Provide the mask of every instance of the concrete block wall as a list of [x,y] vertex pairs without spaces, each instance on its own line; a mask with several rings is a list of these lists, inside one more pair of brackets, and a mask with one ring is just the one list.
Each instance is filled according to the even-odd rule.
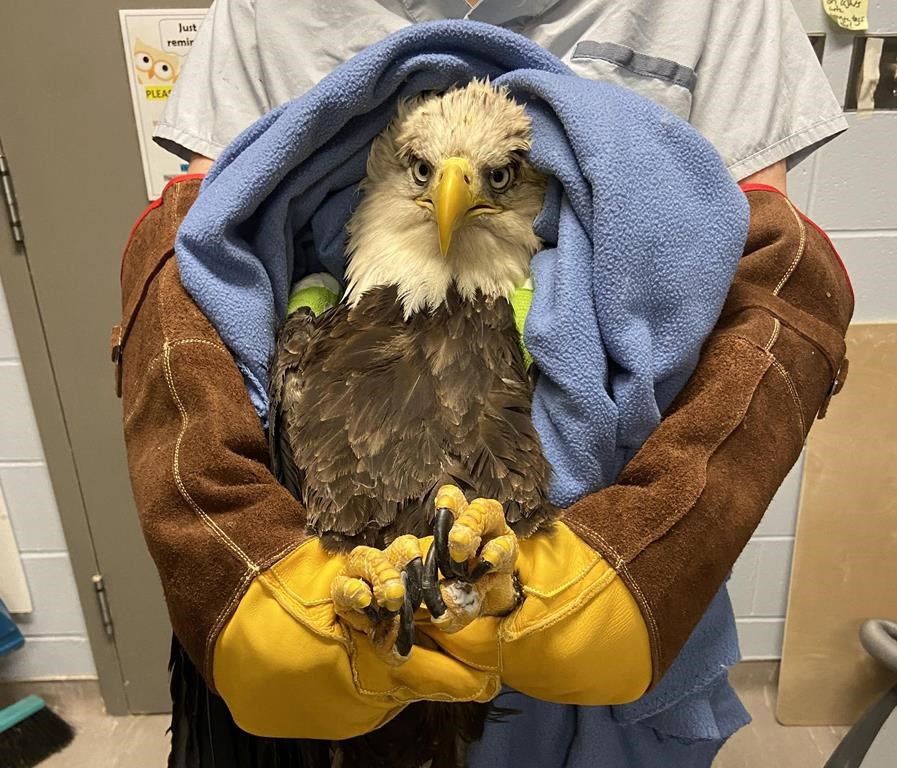
[[729,590],[736,616],[742,651],[746,658],[775,658],[780,657],[797,511],[803,464],[802,459],[793,469],[772,502],[755,534],[745,549],[734,569],[729,584]]
[[0,679],[33,679],[67,677],[94,677],[95,670],[67,550],[24,375],[3,292],[0,284],[0,435],[0,488],[12,525],[33,604],[33,612],[14,616],[27,641],[23,648],[0,660]]

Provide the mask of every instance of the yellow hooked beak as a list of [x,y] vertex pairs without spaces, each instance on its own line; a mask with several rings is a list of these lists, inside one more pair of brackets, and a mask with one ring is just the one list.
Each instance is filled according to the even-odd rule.
[[443,256],[447,255],[454,233],[466,218],[484,213],[495,213],[501,210],[478,196],[474,190],[475,176],[467,159],[460,157],[451,157],[445,160],[439,172],[432,201],[422,199],[418,203],[434,210],[436,220],[440,250]]

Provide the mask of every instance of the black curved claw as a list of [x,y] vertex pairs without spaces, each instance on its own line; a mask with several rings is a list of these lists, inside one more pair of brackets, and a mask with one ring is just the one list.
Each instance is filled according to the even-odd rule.
[[434,542],[428,552],[422,570],[422,594],[425,605],[434,618],[440,618],[446,611],[446,606],[442,598],[439,586],[439,575],[438,571],[436,547]]
[[455,578],[467,580],[468,576],[466,564],[454,561],[450,555],[448,538],[451,529],[454,524],[454,517],[450,509],[441,508],[437,510],[434,525],[434,546],[437,556],[439,568],[443,575],[447,579]]
[[467,580],[472,583],[474,583],[491,571],[495,567],[492,563],[486,560],[480,559],[476,566],[471,571]]
[[414,603],[407,571],[402,575],[406,585],[406,590],[405,599],[399,615],[400,619],[398,632],[395,644],[396,651],[403,657],[407,657],[411,652],[415,636],[414,615],[416,607],[420,602],[420,597],[415,605]]
[[406,601],[410,603],[413,612],[421,605],[422,597],[423,563],[421,558],[419,556],[407,564],[403,575],[406,589]]
[[378,623],[381,619],[381,615],[380,611],[376,605],[372,603],[363,609],[364,613],[373,623]]

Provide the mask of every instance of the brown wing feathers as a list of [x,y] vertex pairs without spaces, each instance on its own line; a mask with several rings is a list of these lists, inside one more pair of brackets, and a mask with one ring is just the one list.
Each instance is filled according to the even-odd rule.
[[395,288],[382,288],[367,293],[353,309],[341,304],[315,320],[289,318],[280,335],[271,378],[271,437],[273,461],[280,479],[296,485],[307,508],[309,523],[331,548],[346,548],[362,543],[380,545],[403,533],[428,534],[434,490],[444,482],[453,482],[472,495],[494,497],[506,503],[508,521],[524,536],[555,515],[547,499],[548,469],[530,418],[531,390],[518,346],[512,311],[506,300],[463,302],[455,294],[434,313],[418,313],[405,321]]
[[301,308],[288,317],[279,331],[276,346],[276,352],[269,374],[269,429],[268,434],[272,471],[279,482],[287,488],[297,499],[301,499],[302,482],[300,472],[295,462],[289,436],[293,429],[288,425],[296,409],[301,407],[301,361],[309,349],[315,321],[314,315],[307,309]]

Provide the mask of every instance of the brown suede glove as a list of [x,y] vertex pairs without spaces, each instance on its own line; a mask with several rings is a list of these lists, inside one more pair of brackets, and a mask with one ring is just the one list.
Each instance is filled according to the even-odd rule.
[[[565,511],[564,523],[612,565],[638,603],[650,637],[654,684],[660,679],[688,637],[758,523],[774,493],[799,454],[809,427],[838,381],[844,353],[843,336],[854,306],[849,283],[828,238],[796,211],[784,195],[770,188],[748,187],[751,215],[748,244],[720,321],[707,341],[697,370],[653,435],[612,486],[582,500]],[[123,320],[113,333],[113,356],[124,402],[125,434],[134,493],[148,545],[160,573],[175,633],[212,688],[212,654],[218,638],[251,582],[305,540],[303,508],[270,475],[264,434],[233,359],[215,331],[180,285],[173,249],[176,228],[198,192],[199,178],[176,180],[138,222],[125,252],[122,270]]]
[[123,318],[112,334],[116,381],[123,400],[124,431],[129,468],[137,507],[147,545],[159,571],[174,632],[207,682],[212,685],[211,662],[214,643],[252,579],[306,539],[304,510],[268,471],[267,441],[245,389],[242,376],[218,334],[182,288],[173,250],[177,228],[198,194],[202,176],[176,178],[138,220],[124,252],[121,271]]

